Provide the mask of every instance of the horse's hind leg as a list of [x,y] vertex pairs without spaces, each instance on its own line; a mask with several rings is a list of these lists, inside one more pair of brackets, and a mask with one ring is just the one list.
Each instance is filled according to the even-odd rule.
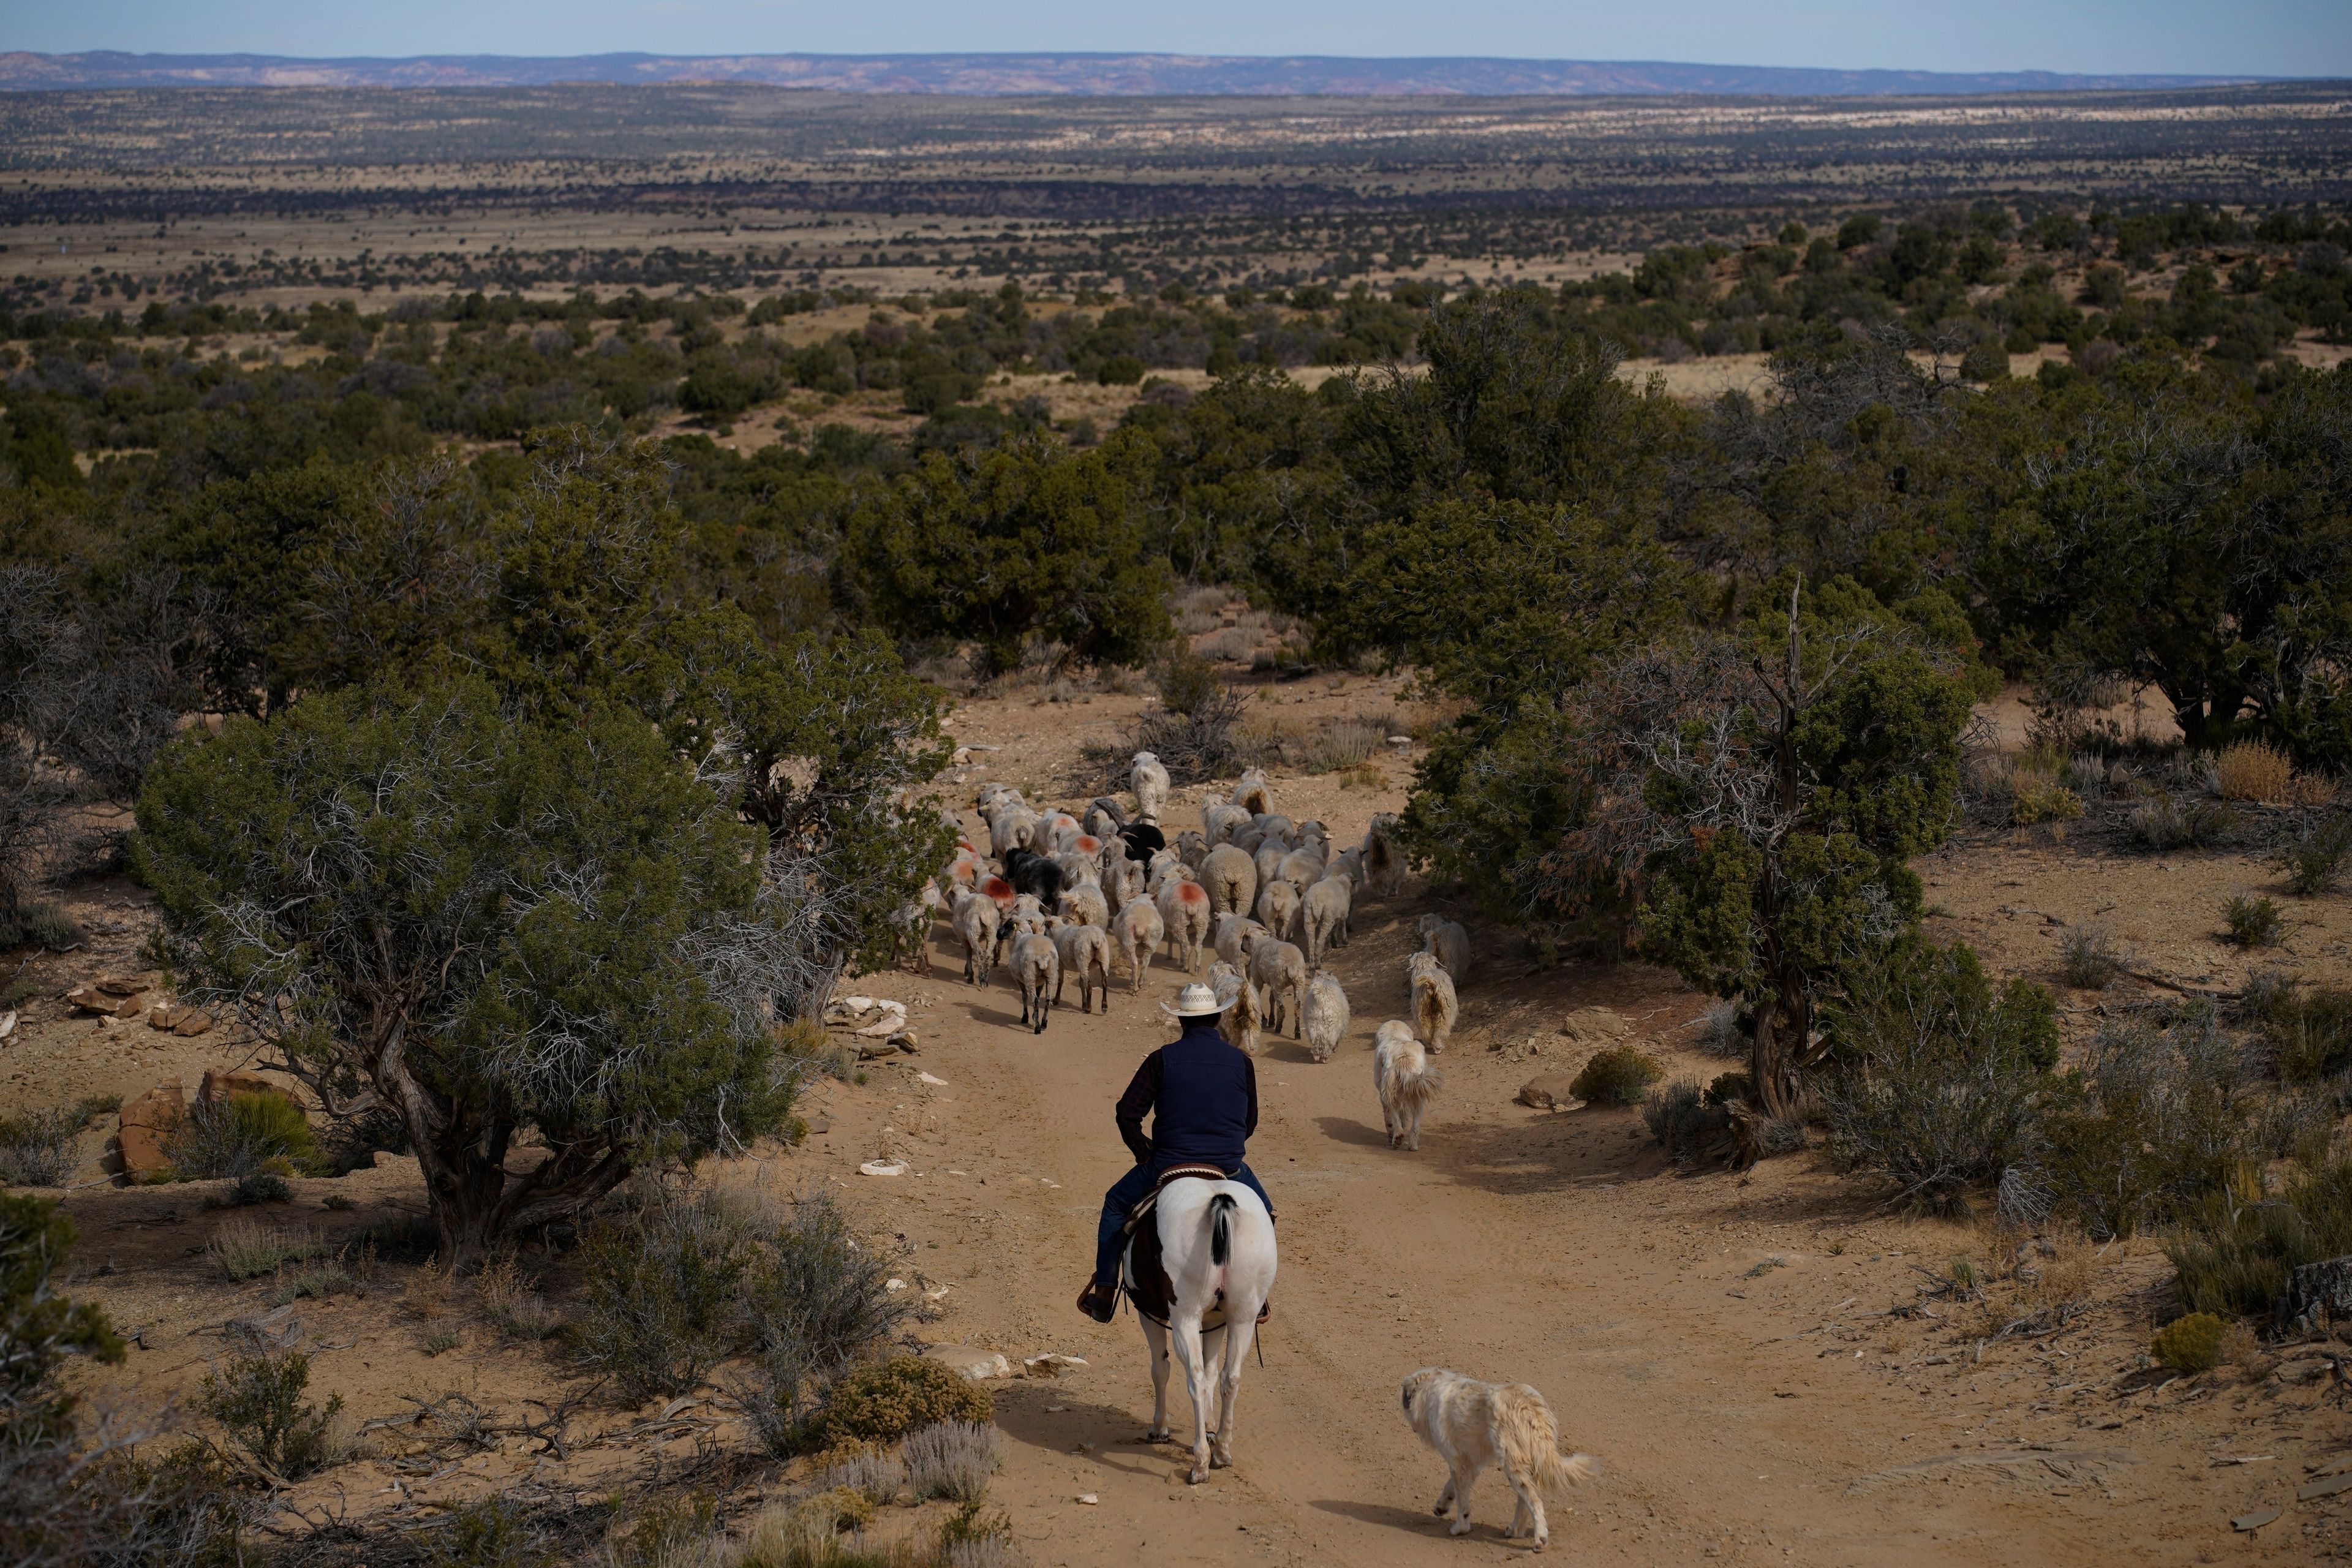
[[1154,1411],[1147,1439],[1155,1442],[1165,1441],[1170,1436],[1167,1415],[1168,1392],[1171,1372],[1171,1345],[1168,1331],[1148,1318],[1141,1321],[1150,1359],[1150,1371],[1155,1394]]
[[1181,1361],[1194,1412],[1192,1451],[1194,1459],[1187,1482],[1196,1485],[1209,1479],[1210,1458],[1208,1434],[1209,1408],[1213,1396],[1203,1359],[1199,1320],[1173,1319],[1171,1328],[1175,1349]]
[[1228,1321],[1221,1364],[1218,1394],[1218,1418],[1212,1448],[1212,1463],[1227,1468],[1233,1465],[1237,1394],[1243,1362],[1255,1335],[1255,1311]]

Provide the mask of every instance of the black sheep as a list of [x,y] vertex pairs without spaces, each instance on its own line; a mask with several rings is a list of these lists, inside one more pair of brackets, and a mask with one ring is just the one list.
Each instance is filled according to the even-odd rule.
[[1004,860],[1005,879],[1018,894],[1025,893],[1034,896],[1047,911],[1058,910],[1064,881],[1062,868],[1051,858],[1024,848],[1015,847],[1008,851]]
[[1133,861],[1148,864],[1152,855],[1166,847],[1166,838],[1157,825],[1139,821],[1121,829],[1119,836],[1126,845],[1126,858]]

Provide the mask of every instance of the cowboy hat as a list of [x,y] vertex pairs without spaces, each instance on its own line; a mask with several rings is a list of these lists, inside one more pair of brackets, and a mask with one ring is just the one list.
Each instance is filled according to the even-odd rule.
[[1174,1007],[1161,1002],[1162,1010],[1179,1018],[1191,1018],[1220,1016],[1223,1010],[1217,1002],[1214,992],[1206,984],[1195,981],[1185,985],[1179,994]]

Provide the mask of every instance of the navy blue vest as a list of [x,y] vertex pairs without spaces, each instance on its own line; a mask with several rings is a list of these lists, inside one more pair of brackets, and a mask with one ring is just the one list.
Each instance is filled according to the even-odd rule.
[[1182,1037],[1161,1049],[1163,1078],[1150,1132],[1156,1170],[1182,1163],[1203,1162],[1232,1169],[1244,1160],[1249,1114],[1251,1062],[1246,1055],[1223,1038],[1213,1019],[1189,1023]]

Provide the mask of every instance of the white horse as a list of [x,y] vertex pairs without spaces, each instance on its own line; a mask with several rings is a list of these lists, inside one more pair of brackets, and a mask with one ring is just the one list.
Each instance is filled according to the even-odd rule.
[[[1260,1198],[1237,1181],[1185,1178],[1171,1182],[1160,1193],[1154,1215],[1167,1288],[1166,1321],[1157,1321],[1145,1303],[1159,1301],[1161,1292],[1154,1284],[1139,1290],[1131,1240],[1124,1267],[1126,1285],[1138,1308],[1150,1355],[1156,1401],[1150,1438],[1160,1442],[1170,1437],[1167,1406],[1171,1348],[1181,1358],[1194,1414],[1192,1485],[1207,1480],[1211,1467],[1232,1466],[1235,1401],[1242,1365],[1255,1337],[1258,1313],[1270,1295],[1278,1263],[1273,1222]],[[1207,1341],[1221,1332],[1223,1354],[1214,1384],[1210,1380]]]

